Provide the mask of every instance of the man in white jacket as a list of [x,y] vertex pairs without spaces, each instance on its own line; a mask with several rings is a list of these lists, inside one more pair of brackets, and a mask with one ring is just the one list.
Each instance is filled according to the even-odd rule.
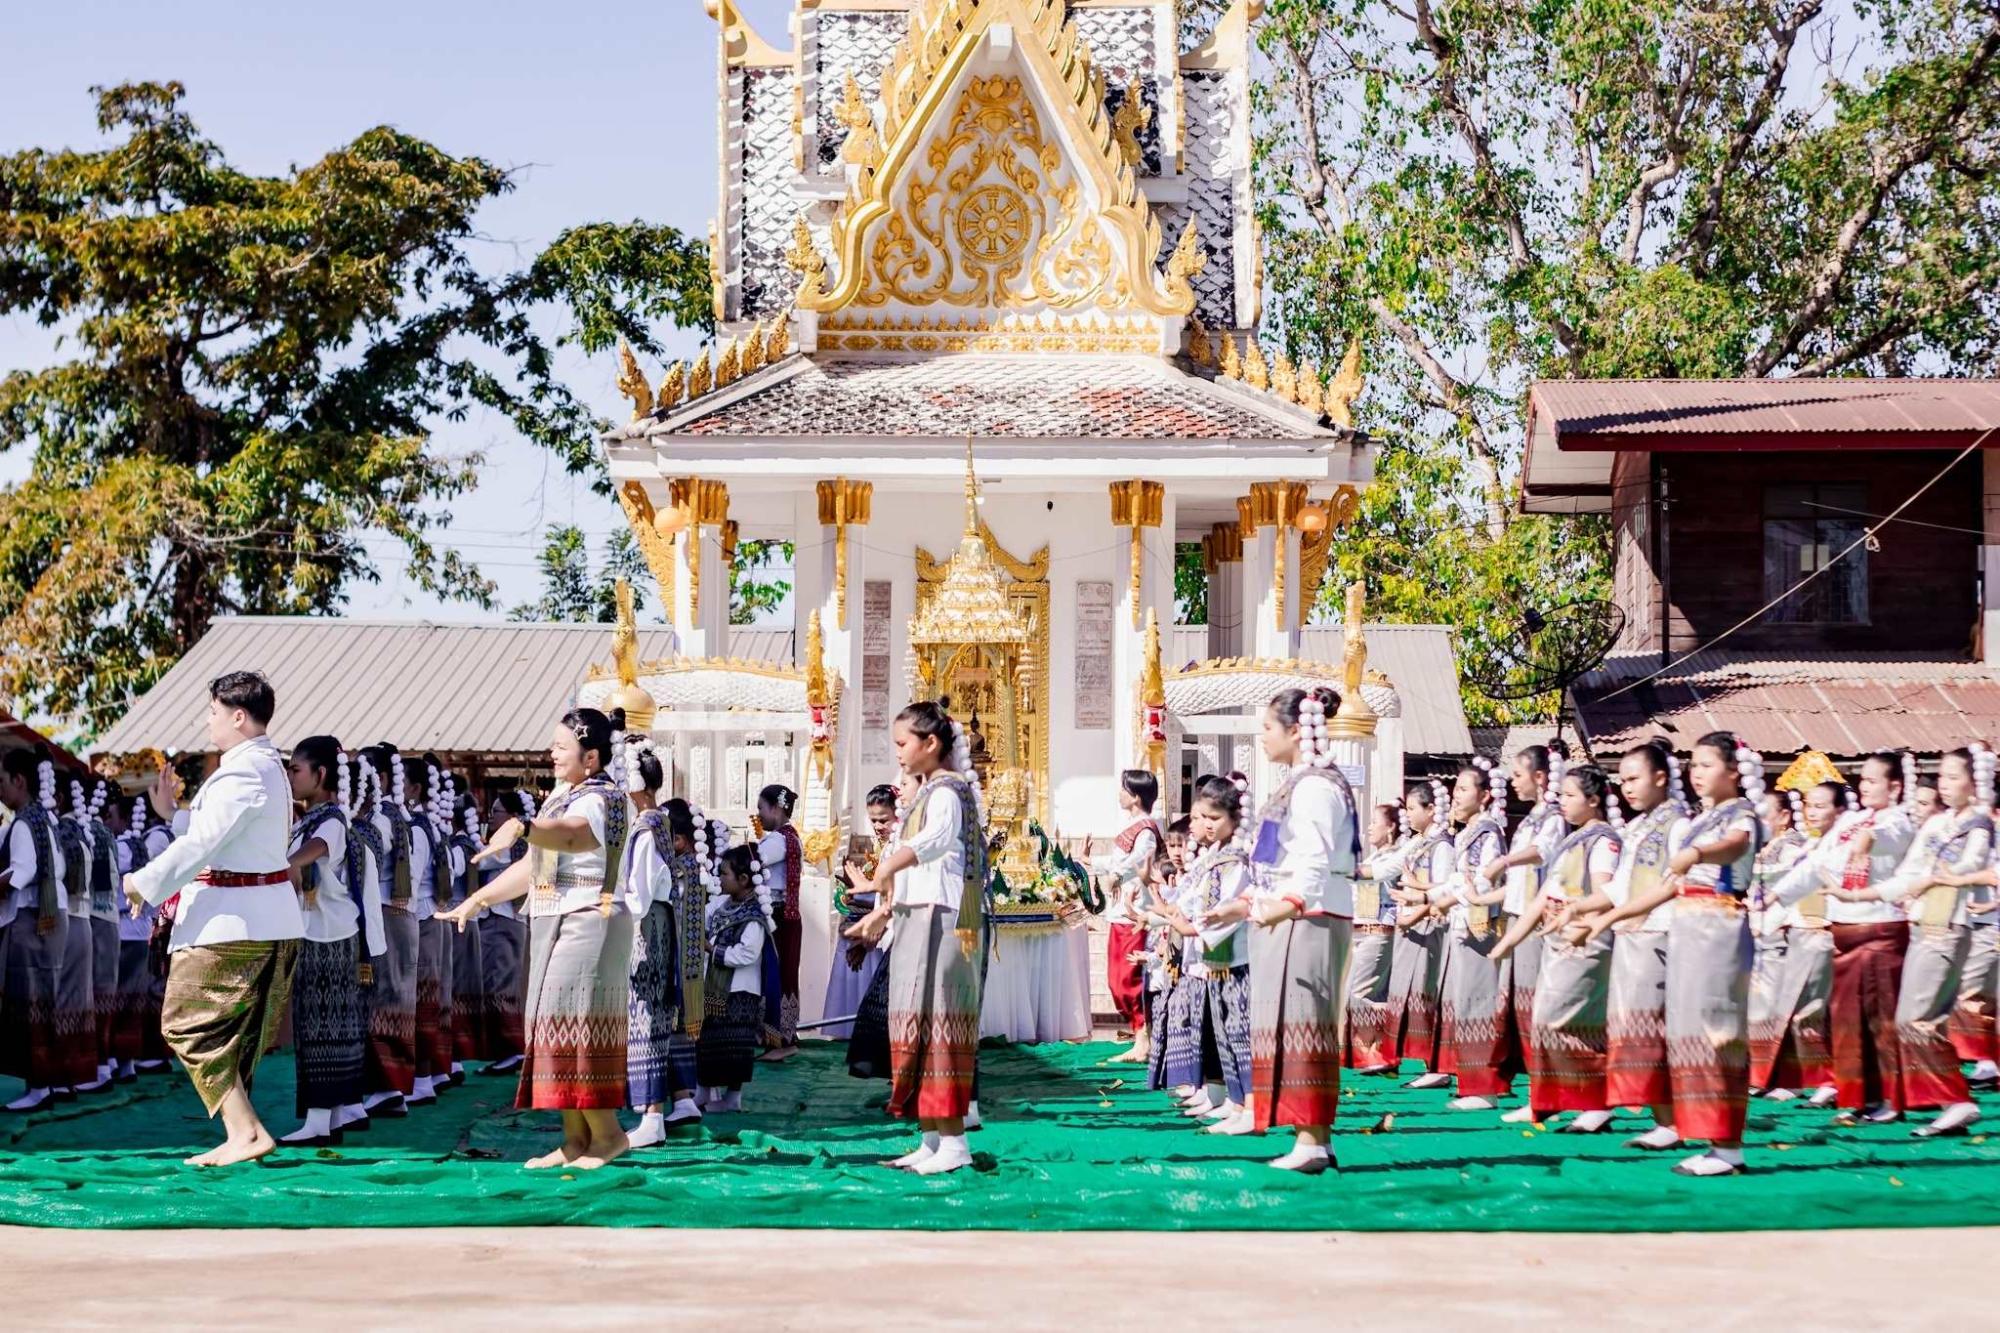
[[166,1042],[187,1070],[211,1117],[220,1112],[227,1132],[223,1145],[187,1160],[194,1166],[222,1166],[261,1158],[276,1146],[249,1099],[250,1079],[260,1055],[271,1044],[285,1008],[304,923],[287,862],[292,800],[283,761],[265,733],[276,706],[274,692],[261,675],[238,671],[212,681],[207,723],[211,742],[223,756],[192,802],[187,832],[147,865],[123,879],[134,913],[179,895],[170,944],[170,968],[161,1021]]

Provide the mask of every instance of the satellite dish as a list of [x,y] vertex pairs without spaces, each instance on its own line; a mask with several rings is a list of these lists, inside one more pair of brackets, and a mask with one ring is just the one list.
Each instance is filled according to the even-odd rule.
[[1518,701],[1552,694],[1556,699],[1556,722],[1560,725],[1564,698],[1573,684],[1600,665],[1625,628],[1626,615],[1616,604],[1598,598],[1569,603],[1545,612],[1529,608],[1511,634],[1502,640],[1486,670],[1468,675],[1470,683],[1489,698],[1500,701]]

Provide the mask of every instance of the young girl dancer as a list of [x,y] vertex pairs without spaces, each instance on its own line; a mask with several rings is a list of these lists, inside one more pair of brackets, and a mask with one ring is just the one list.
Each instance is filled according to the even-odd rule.
[[1446,1104],[1451,1110],[1490,1110],[1509,1090],[1521,1063],[1509,1037],[1507,973],[1491,956],[1502,935],[1496,924],[1506,891],[1489,872],[1507,852],[1499,774],[1487,767],[1468,763],[1459,769],[1452,791],[1452,817],[1461,826],[1454,840],[1453,873],[1441,901],[1449,909],[1450,951],[1442,1010],[1440,1071],[1456,1076],[1458,1096]]
[[1389,995],[1393,1043],[1397,1060],[1415,1059],[1423,1070],[1408,1086],[1423,1089],[1448,1085],[1451,1076],[1439,1070],[1439,1000],[1446,971],[1448,934],[1431,904],[1432,893],[1441,891],[1451,878],[1454,852],[1448,820],[1449,797],[1441,781],[1413,784],[1405,794],[1404,809],[1412,837],[1403,857],[1403,876],[1390,893],[1397,905],[1397,940],[1393,956]]
[[803,848],[798,832],[791,823],[797,797],[790,788],[774,783],[762,789],[758,802],[758,822],[763,831],[757,844],[763,872],[771,890],[775,945],[780,962],[781,992],[778,998],[777,1044],[765,1053],[764,1059],[775,1061],[791,1058],[798,1051],[797,1031],[800,1009],[800,969],[803,934],[801,907]]
[[[866,796],[866,810],[875,846],[866,856],[849,856],[840,876],[846,902],[841,929],[855,925],[875,904],[866,891],[880,858],[893,837],[897,814],[897,793],[894,787],[884,783],[871,789]],[[858,941],[847,941],[830,965],[822,1012],[829,1017],[857,1014],[886,957],[884,950]],[[823,1025],[822,1034],[833,1039],[849,1039],[854,1031],[851,1022]]]
[[1188,965],[1201,969],[1205,983],[1205,1033],[1219,1061],[1225,1094],[1208,1132],[1235,1136],[1255,1132],[1254,1114],[1251,1110],[1250,971],[1242,920],[1221,920],[1222,909],[1251,893],[1254,876],[1243,837],[1242,791],[1230,779],[1210,776],[1198,781],[1189,815],[1193,860],[1183,875],[1196,915],[1180,919],[1199,947],[1199,958]]
[[757,1046],[767,1025],[776,1027],[780,991],[779,962],[773,931],[773,895],[765,887],[759,848],[745,843],[724,852],[718,874],[721,896],[708,907],[709,969],[706,987],[707,1013],[697,1045],[697,1078],[712,1096],[704,1109],[712,1114],[742,1110],[742,1089],[753,1078]]
[[1343,1065],[1361,1074],[1395,1074],[1398,1059],[1390,993],[1394,965],[1397,905],[1394,893],[1402,874],[1408,843],[1400,838],[1399,806],[1384,804],[1373,808],[1368,835],[1369,851],[1357,873],[1354,948],[1348,991],[1348,1029]]

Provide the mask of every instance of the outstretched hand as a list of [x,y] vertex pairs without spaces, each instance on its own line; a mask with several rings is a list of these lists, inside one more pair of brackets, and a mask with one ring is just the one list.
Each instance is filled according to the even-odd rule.
[[525,830],[522,821],[517,818],[509,818],[493,832],[488,842],[472,858],[472,864],[479,864],[503,855],[520,839]]

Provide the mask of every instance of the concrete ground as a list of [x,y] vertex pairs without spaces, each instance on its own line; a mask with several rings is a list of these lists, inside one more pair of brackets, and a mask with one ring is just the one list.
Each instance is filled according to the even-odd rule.
[[1655,1235],[1252,1233],[1163,1234],[537,1230],[89,1232],[0,1228],[6,1264],[5,1328],[141,1328],[419,1328],[675,1328],[730,1333],[786,1329],[865,1330],[1201,1328],[1223,1333],[1279,1328],[1658,1328],[1662,1329],[1981,1328],[1994,1312],[1994,1230],[1849,1231]]

